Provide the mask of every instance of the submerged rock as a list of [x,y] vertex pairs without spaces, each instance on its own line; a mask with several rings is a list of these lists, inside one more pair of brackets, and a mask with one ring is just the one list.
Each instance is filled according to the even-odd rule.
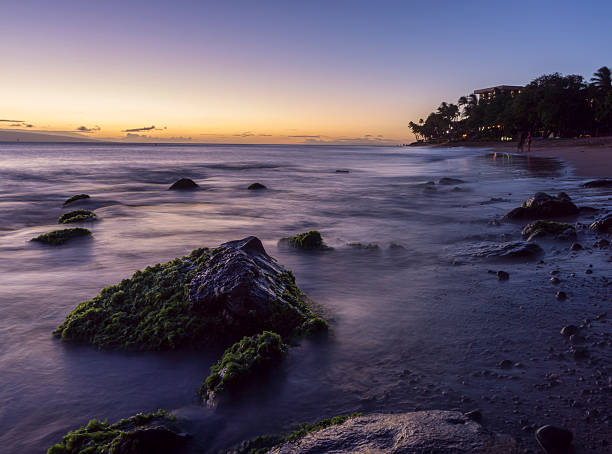
[[58,222],[60,224],[65,224],[79,222],[90,221],[94,221],[98,219],[92,210],[80,209],[78,210],[71,211],[63,214],[59,217]]
[[438,184],[443,185],[453,185],[465,183],[463,180],[454,178],[444,177],[442,179],[441,177],[438,183]]
[[48,449],[47,454],[77,454],[86,453],[141,454],[164,454],[170,452],[178,452],[185,444],[187,440],[187,434],[181,433],[175,417],[162,410],[148,414],[139,414],[110,425],[107,421],[92,420],[85,426],[71,432],[64,436],[61,442]]
[[571,443],[573,439],[573,433],[567,429],[546,425],[536,430],[535,436],[538,443],[545,453],[550,454],[569,454]]
[[169,188],[169,190],[193,190],[199,188],[199,185],[197,184],[192,180],[188,178],[182,178],[173,183]]
[[87,199],[91,197],[87,194],[77,194],[73,196],[72,196],[65,201],[64,201],[63,205],[67,205],[78,200]]
[[489,453],[504,454],[515,453],[517,445],[514,440],[494,434],[459,412],[434,410],[410,413],[390,414],[375,414],[350,418],[341,424],[332,426],[306,434],[299,439],[283,443],[271,449],[269,454],[279,454],[334,453],[338,454],[359,453],[383,453],[395,454],[406,453],[423,454],[433,452],[440,454],[462,453],[479,454]]
[[525,201],[522,206],[514,209],[505,215],[505,218],[512,219],[534,219],[541,218],[562,217],[576,215],[579,213],[578,207],[573,203],[568,195],[562,192],[555,196],[551,196],[543,192],[538,192]]
[[612,187],[612,179],[597,179],[599,180],[594,180],[586,182],[587,183],[582,184],[583,187],[589,188],[608,187]]
[[592,223],[589,227],[592,230],[598,233],[612,233],[612,214],[607,214],[609,215],[604,216]]
[[307,232],[299,234],[295,236],[282,238],[279,241],[279,245],[287,244],[297,249],[308,250],[317,250],[328,249],[324,245],[320,231],[312,230]]
[[131,278],[104,289],[92,300],[79,304],[53,333],[64,340],[87,342],[100,347],[145,350],[164,350],[187,346],[227,345],[240,339],[267,330],[276,332],[283,336],[299,335],[327,328],[327,323],[312,312],[304,294],[298,288],[292,273],[276,263],[265,251],[260,241],[253,236],[223,244],[213,251],[205,248],[194,250],[190,255],[138,271]]
[[252,377],[281,361],[287,352],[288,346],[283,343],[279,335],[265,330],[262,334],[244,338],[227,349],[220,360],[211,367],[211,372],[200,389],[200,395],[207,404],[212,405],[220,393],[233,390],[246,383]]
[[492,258],[496,257],[503,258],[532,258],[537,256],[543,252],[542,248],[535,243],[523,242],[516,242],[500,245],[495,245],[481,248],[475,255],[481,257],[488,257]]
[[575,227],[570,224],[552,221],[539,220],[528,224],[522,229],[522,237],[528,241],[532,241],[533,239],[548,236],[552,236],[556,239],[565,240],[576,239],[576,234]]
[[250,184],[247,189],[250,190],[257,190],[266,189],[268,188],[264,185],[258,182],[256,182],[251,184]]
[[56,246],[58,245],[62,245],[71,240],[76,238],[83,237],[90,237],[93,233],[88,229],[77,227],[75,228],[71,228],[59,230],[55,230],[38,236],[30,240],[30,241],[43,243]]

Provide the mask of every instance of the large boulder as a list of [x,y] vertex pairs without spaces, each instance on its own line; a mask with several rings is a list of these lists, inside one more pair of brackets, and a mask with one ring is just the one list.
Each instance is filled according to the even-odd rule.
[[315,229],[307,232],[301,233],[295,236],[282,238],[278,241],[279,246],[285,246],[287,245],[297,249],[306,250],[324,250],[329,248],[324,245],[321,233]]
[[514,209],[507,213],[504,217],[508,219],[536,219],[573,216],[579,214],[579,208],[573,203],[568,195],[562,192],[556,196],[552,196],[542,192],[538,192],[525,201],[522,206]]
[[508,454],[517,452],[516,442],[510,438],[497,435],[485,429],[480,425],[459,412],[453,411],[439,411],[434,410],[410,413],[390,414],[376,414],[351,418],[341,424],[328,427],[305,435],[297,440],[286,442],[271,449],[270,454],[352,453],[423,454],[429,453],[446,454],[491,454]]
[[528,241],[531,241],[536,238],[545,237],[552,237],[561,240],[572,240],[576,238],[576,234],[575,227],[569,224],[553,221],[539,220],[528,224],[522,229],[522,237]]
[[608,214],[598,219],[589,226],[590,229],[598,233],[612,233],[612,214]]
[[594,180],[586,182],[587,183],[582,184],[583,187],[590,188],[608,187],[612,187],[612,179],[597,179],[599,180]]

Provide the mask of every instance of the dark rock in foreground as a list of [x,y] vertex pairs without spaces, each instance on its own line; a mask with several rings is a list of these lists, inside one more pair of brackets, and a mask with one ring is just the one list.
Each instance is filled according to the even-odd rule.
[[268,188],[264,185],[258,182],[255,182],[248,186],[247,190],[257,190],[266,189]]
[[34,242],[39,242],[55,246],[62,245],[71,240],[76,238],[85,237],[90,237],[92,234],[90,230],[83,228],[78,227],[72,228],[59,230],[55,230],[38,236],[30,240]]
[[419,454],[431,453],[442,454],[468,453],[473,454],[508,454],[517,452],[516,442],[510,438],[499,436],[485,429],[477,423],[459,412],[435,410],[401,414],[377,414],[350,418],[341,424],[332,426],[307,434],[295,441],[289,441],[270,449],[269,454],[344,453],[379,453],[398,454],[402,453]]
[[91,197],[87,194],[77,194],[67,199],[64,203],[64,205],[67,205],[78,200],[87,199]]
[[570,240],[576,238],[576,232],[574,226],[566,223],[551,221],[538,220],[527,225],[523,228],[522,233],[523,238],[531,241],[536,238],[550,236],[560,240]]
[[612,214],[607,214],[609,215],[604,216],[592,223],[589,227],[592,230],[598,233],[612,233]]
[[179,452],[184,446],[187,440],[186,434],[181,433],[174,417],[162,410],[149,414],[138,414],[134,416],[120,421],[112,425],[105,421],[91,420],[87,425],[69,433],[62,438],[62,442],[55,445],[48,450],[46,454],[68,454],[95,453],[130,454],[164,454],[170,452]]
[[197,184],[192,180],[188,178],[182,178],[173,183],[169,188],[169,190],[193,190],[199,188],[199,185]]
[[453,185],[465,183],[463,180],[454,178],[444,177],[442,179],[441,177],[438,183],[438,184],[443,185]]
[[571,443],[573,439],[573,435],[572,432],[566,429],[547,425],[542,427],[541,427],[536,431],[535,436],[538,443],[546,454],[569,454]]
[[93,211],[84,209],[80,209],[78,210],[71,211],[63,214],[59,217],[58,222],[60,224],[64,224],[97,220],[97,218]]
[[535,243],[523,242],[517,242],[507,244],[490,246],[481,248],[481,250],[475,254],[476,256],[494,258],[496,257],[501,258],[532,258],[537,256],[543,252],[542,248]]
[[551,196],[543,192],[538,192],[525,201],[522,206],[514,209],[505,215],[504,217],[508,219],[535,219],[542,218],[563,217],[577,215],[579,211],[578,207],[573,203],[568,195],[564,193],[560,193],[556,196]]
[[597,180],[593,180],[582,184],[583,187],[590,188],[608,187],[612,187],[612,180],[610,179],[599,179]]
[[311,230],[312,231],[305,232],[292,237],[286,237],[279,240],[279,245],[287,244],[297,249],[308,250],[315,250],[328,249],[324,246],[322,237],[319,231]]
[[226,350],[220,360],[211,367],[211,372],[200,389],[200,395],[208,405],[212,405],[220,393],[233,390],[244,384],[254,375],[264,371],[268,368],[281,361],[287,352],[288,346],[284,344],[278,334],[266,331],[259,335],[244,338]]
[[190,255],[138,271],[129,279],[125,279],[118,284],[104,288],[94,299],[79,304],[53,333],[67,341],[87,342],[102,347],[141,350],[166,350],[186,346],[228,345],[242,338],[267,330],[276,332],[283,336],[299,335],[327,328],[327,323],[313,313],[296,283],[292,273],[276,263],[265,251],[260,241],[253,236],[242,240],[226,243],[212,251],[205,248],[194,250]]

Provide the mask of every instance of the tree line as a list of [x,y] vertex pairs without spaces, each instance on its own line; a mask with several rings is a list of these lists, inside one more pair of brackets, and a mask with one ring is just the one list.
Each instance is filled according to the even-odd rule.
[[408,125],[419,141],[437,142],[449,140],[509,140],[529,131],[533,136],[552,137],[571,137],[612,135],[612,77],[610,68],[604,66],[597,70],[588,83],[579,75],[563,75],[556,73],[540,76],[519,91],[510,92],[497,90],[489,97],[483,96],[479,99],[476,94],[460,97],[456,104],[443,102],[435,112],[430,113],[425,120],[421,119],[416,123],[411,121]]

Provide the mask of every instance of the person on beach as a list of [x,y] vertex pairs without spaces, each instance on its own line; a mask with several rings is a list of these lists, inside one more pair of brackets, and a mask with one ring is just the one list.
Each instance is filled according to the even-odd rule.
[[523,131],[521,131],[519,141],[517,145],[517,152],[523,153],[523,150],[525,139],[525,132]]
[[527,141],[528,148],[528,152],[530,152],[532,136],[531,137],[531,132],[529,132],[526,139]]

